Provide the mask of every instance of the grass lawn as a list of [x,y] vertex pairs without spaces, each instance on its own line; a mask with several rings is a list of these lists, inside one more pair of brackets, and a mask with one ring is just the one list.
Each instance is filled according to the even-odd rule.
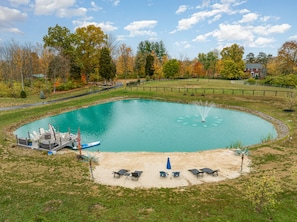
[[[287,101],[285,97],[220,94],[194,94],[175,91],[151,91],[126,89],[122,88],[103,92],[61,102],[11,111],[0,111],[0,221],[137,221],[253,221],[296,221],[297,215],[297,126],[296,112],[283,112],[287,108]],[[89,105],[107,102],[112,99],[122,99],[125,98],[145,98],[188,103],[199,100],[210,101],[222,106],[238,106],[259,111],[281,120],[288,125],[292,141],[286,137],[279,140],[261,144],[250,148],[252,163],[252,172],[237,179],[179,188],[143,189],[132,189],[100,185],[89,180],[88,163],[78,161],[76,155],[71,152],[50,156],[43,152],[21,148],[15,146],[15,139],[11,132],[19,126],[36,119]],[[275,199],[279,202],[274,208],[270,208],[260,211],[255,210],[246,194],[247,182],[252,178],[259,178],[266,173],[276,175],[282,190]],[[258,89],[264,86],[249,86],[228,81],[194,79],[190,80],[151,82],[143,85],[147,87],[183,87],[191,88],[195,87],[235,89]],[[16,100],[8,99],[0,99],[1,107],[37,102],[41,101],[36,95],[29,98]],[[68,97],[70,92],[53,95],[49,99]],[[85,88],[71,93],[85,92]],[[273,88],[273,90],[289,90]]]

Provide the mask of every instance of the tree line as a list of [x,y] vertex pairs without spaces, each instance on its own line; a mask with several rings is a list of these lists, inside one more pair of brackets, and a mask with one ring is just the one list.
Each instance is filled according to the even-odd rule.
[[[5,94],[15,95],[19,90],[23,91],[27,88],[37,88],[50,91],[63,90],[79,87],[90,82],[107,81],[112,81],[117,78],[121,79],[140,78],[158,79],[167,78],[188,78],[192,77],[207,78],[238,79],[245,79],[250,78],[250,74],[245,72],[245,63],[261,63],[265,69],[267,76],[273,77],[283,75],[289,75],[296,79],[297,69],[297,41],[285,42],[279,50],[277,56],[267,55],[263,52],[256,56],[249,52],[244,60],[244,48],[236,44],[224,48],[220,51],[214,50],[207,53],[198,53],[197,57],[192,60],[186,57],[177,59],[170,57],[163,42],[141,41],[138,45],[136,54],[130,47],[125,44],[118,45],[113,36],[105,34],[100,27],[92,25],[85,27],[78,28],[72,33],[68,28],[57,25],[48,28],[48,32],[43,38],[43,44],[33,45],[29,43],[20,46],[15,40],[8,44],[0,46],[0,83],[2,88],[6,86]],[[32,74],[44,74],[46,80],[37,81],[32,78]]]

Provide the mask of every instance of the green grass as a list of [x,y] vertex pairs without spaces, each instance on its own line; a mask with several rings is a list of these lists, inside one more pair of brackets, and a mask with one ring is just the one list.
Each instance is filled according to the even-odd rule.
[[[149,91],[134,91],[120,89],[91,95],[67,101],[12,111],[0,111],[0,221],[162,221],[257,221],[294,221],[297,217],[297,178],[291,173],[297,162],[297,145],[296,114],[283,112],[285,102],[282,98],[254,96],[220,95],[210,95],[200,96],[175,92]],[[218,106],[237,106],[257,110],[279,119],[288,124],[291,134],[294,139],[290,142],[285,138],[250,148],[253,172],[233,180],[198,185],[181,188],[141,189],[132,189],[100,185],[89,180],[88,163],[78,161],[74,153],[68,153],[60,155],[49,156],[44,152],[20,148],[14,145],[15,139],[11,132],[19,126],[32,120],[86,106],[100,103],[117,98],[145,98],[188,103],[201,100],[214,102]],[[245,182],[248,178],[259,175],[272,169],[281,178],[283,191],[278,198],[281,204],[277,208],[259,213],[254,210],[245,195]],[[257,87],[235,84],[225,81],[199,80],[198,83],[205,87],[224,87],[232,89],[232,87]],[[186,85],[197,86],[197,80],[183,80],[181,81],[168,81],[149,83],[158,86],[167,86],[182,87]],[[37,97],[23,100],[17,103],[37,102],[41,100]],[[67,97],[69,93],[56,95],[56,98]],[[10,103],[8,99],[1,105],[6,106]]]

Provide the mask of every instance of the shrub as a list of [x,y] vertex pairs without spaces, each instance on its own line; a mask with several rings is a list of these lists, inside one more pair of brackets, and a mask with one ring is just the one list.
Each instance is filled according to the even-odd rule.
[[245,83],[252,85],[255,85],[256,84],[256,80],[253,78],[249,78]]
[[267,76],[263,81],[262,79],[261,84],[266,85],[274,86],[279,87],[296,87],[297,85],[297,76],[293,74],[288,74],[290,75],[271,76]]
[[262,210],[270,209],[276,206],[277,202],[277,195],[281,192],[281,188],[279,184],[279,182],[274,175],[264,174],[266,175],[263,175],[259,178],[253,177],[247,181],[246,187],[247,187],[246,191],[246,195],[251,202],[253,207],[259,212],[264,211]]
[[27,96],[25,91],[23,89],[20,94],[21,99],[22,98],[26,98]]

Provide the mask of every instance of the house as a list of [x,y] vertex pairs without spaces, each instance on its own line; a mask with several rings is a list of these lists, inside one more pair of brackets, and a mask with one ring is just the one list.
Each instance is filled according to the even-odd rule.
[[245,66],[245,71],[246,73],[250,73],[250,74],[252,77],[257,79],[264,78],[266,74],[266,70],[263,64],[259,63],[246,63]]

